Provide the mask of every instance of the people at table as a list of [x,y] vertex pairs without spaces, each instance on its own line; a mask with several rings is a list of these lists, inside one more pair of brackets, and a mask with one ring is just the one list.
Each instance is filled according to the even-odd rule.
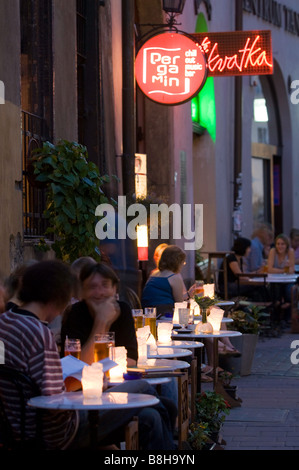
[[[232,249],[233,253],[229,254],[226,259],[227,265],[227,285],[228,297],[231,298],[235,297],[239,295],[244,296],[249,296],[253,295],[254,287],[247,285],[242,285],[240,280],[238,284],[238,274],[241,274],[245,272],[244,267],[244,258],[248,256],[250,252],[251,246],[251,242],[248,238],[240,237],[234,241]],[[221,263],[220,270],[218,280],[220,295],[224,295],[224,282],[223,263]],[[243,278],[243,281],[246,281],[246,278]]]
[[89,363],[93,362],[94,356],[94,338],[96,334],[101,334],[110,331],[115,333],[115,346],[123,346],[127,349],[128,365],[135,365],[138,357],[138,350],[133,317],[129,305],[116,299],[117,289],[119,280],[116,274],[112,268],[104,263],[89,263],[80,270],[81,296],[81,300],[70,306],[63,315],[61,332],[62,348],[66,337],[81,339],[81,357],[83,361]]
[[291,246],[294,250],[295,254],[295,264],[299,265],[299,229],[293,228],[292,228],[290,232],[290,244]]
[[251,237],[251,248],[249,253],[244,258],[244,264],[246,264],[246,268],[245,271],[252,273],[257,272],[255,273],[263,272],[263,269],[269,248],[273,243],[274,238],[274,234],[273,230],[271,226],[267,224],[261,224],[253,233]]
[[[4,343],[5,351],[5,365],[24,373],[38,386],[42,395],[53,395],[62,393],[65,389],[60,358],[55,340],[47,324],[63,312],[70,301],[73,288],[73,276],[69,266],[59,261],[53,260],[41,262],[29,267],[24,273],[19,297],[21,302],[21,307],[17,306],[0,315],[0,340]],[[113,442],[114,436],[133,416],[137,415],[139,420],[139,435],[141,447],[147,450],[173,450],[174,448],[168,412],[162,402],[152,407],[137,409],[99,412],[100,424],[98,428],[98,436],[99,442],[110,435]],[[46,411],[43,415],[43,432],[42,439],[46,449],[71,449],[75,450],[89,446],[89,427],[87,411]],[[17,440],[20,435],[20,409],[15,397],[13,386],[0,379],[1,394],[4,399],[5,412],[14,431],[14,436]],[[156,394],[155,390],[142,379],[112,387],[110,391]],[[26,411],[26,438],[33,438],[36,430],[36,414],[35,409],[27,406]]]
[[[295,271],[295,255],[294,250],[290,245],[289,238],[284,234],[279,234],[275,239],[275,246],[270,250],[268,260],[268,273],[279,274],[288,273],[293,274]],[[281,320],[288,323],[290,321],[291,311],[291,290],[294,283],[275,283],[271,285],[271,292],[272,298],[275,303],[276,311],[276,320],[280,319]]]
[[163,251],[158,264],[158,270],[151,275],[147,281],[143,290],[141,301],[143,308],[150,307],[156,307],[157,311],[157,316],[166,313],[173,312],[174,304],[186,300],[191,296],[194,289],[194,285],[187,292],[181,272],[181,271],[186,261],[186,254],[181,248],[175,245],[168,245]]

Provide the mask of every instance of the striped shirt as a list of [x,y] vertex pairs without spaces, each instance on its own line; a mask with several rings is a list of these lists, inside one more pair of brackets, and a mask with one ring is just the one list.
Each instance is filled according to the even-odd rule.
[[[5,365],[23,372],[29,376],[39,387],[41,395],[50,395],[61,393],[64,389],[64,385],[60,358],[54,338],[49,328],[34,315],[24,310],[14,309],[0,315],[0,340],[4,342],[5,360]],[[78,414],[73,411],[44,411],[43,416],[43,440],[47,449],[65,449],[72,442],[78,427]],[[5,404],[5,409],[16,438],[20,435],[20,411],[16,391],[11,384],[2,380],[0,384]],[[35,435],[36,412],[32,407],[26,407],[26,437],[31,438]]]

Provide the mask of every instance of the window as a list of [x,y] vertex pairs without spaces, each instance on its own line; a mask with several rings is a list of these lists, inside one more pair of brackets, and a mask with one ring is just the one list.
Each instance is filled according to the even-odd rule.
[[52,40],[52,0],[21,0],[20,5],[21,35],[21,84],[22,128],[22,154],[23,176],[23,220],[25,237],[39,237],[44,235],[46,228],[46,222],[42,216],[45,206],[45,189],[38,186],[35,181],[30,160],[33,149],[41,146],[43,141],[52,139],[53,117]]

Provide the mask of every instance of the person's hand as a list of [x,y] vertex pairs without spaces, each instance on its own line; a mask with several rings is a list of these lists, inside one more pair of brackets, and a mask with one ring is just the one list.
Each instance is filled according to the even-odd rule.
[[120,314],[120,310],[119,305],[115,297],[110,297],[100,302],[97,302],[93,300],[89,299],[87,302],[88,307],[91,309],[95,317],[94,321],[96,325],[98,324],[102,325],[103,324],[107,325],[108,328],[115,321],[116,321]]

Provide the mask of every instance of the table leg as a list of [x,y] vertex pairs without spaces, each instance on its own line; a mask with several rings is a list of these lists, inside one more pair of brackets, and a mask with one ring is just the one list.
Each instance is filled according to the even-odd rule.
[[218,379],[218,365],[219,361],[218,350],[218,338],[214,337],[213,340],[213,383],[214,389],[215,389]]
[[201,375],[202,357],[202,348],[196,348],[195,351],[195,355],[197,359],[197,393],[201,393]]
[[98,441],[97,437],[98,435],[98,431],[99,419],[98,410],[89,410],[88,413],[90,432],[90,444],[92,449],[96,449],[98,445]]

